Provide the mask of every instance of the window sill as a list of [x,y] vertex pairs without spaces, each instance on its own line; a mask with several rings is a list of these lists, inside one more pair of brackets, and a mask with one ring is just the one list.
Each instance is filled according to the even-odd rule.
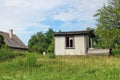
[[67,47],[64,49],[76,49],[73,47]]

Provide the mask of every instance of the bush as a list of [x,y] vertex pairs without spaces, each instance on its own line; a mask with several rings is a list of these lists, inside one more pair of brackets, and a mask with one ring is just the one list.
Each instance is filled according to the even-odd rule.
[[120,56],[120,50],[112,50],[112,54],[111,52],[112,56]]
[[13,53],[12,57],[15,58],[20,56],[21,57],[25,57],[25,52],[14,50],[12,50],[12,55]]
[[56,57],[54,53],[50,53],[46,55],[48,55],[48,58],[53,59],[57,58]]
[[13,52],[6,46],[4,46],[0,48],[0,61],[1,61],[13,58],[14,56]]
[[25,68],[30,67],[28,68],[36,66],[37,58],[36,54],[32,54],[32,53],[25,52],[25,57],[24,58],[20,56],[16,57],[16,67],[22,69],[20,68]]

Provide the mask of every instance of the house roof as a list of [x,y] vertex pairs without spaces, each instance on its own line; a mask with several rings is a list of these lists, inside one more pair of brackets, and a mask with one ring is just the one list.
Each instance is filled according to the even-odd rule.
[[95,36],[92,31],[69,31],[67,32],[56,32],[55,31],[54,36],[61,36],[74,35],[89,35],[91,37],[95,37]]
[[18,37],[14,34],[12,34],[13,38],[11,39],[10,40],[9,33],[4,32],[0,31],[0,35],[4,37],[4,41],[8,47],[20,49],[27,49],[28,48]]

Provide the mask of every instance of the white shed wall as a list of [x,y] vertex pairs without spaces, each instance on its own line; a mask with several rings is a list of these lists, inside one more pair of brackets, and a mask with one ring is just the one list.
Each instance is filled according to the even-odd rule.
[[88,44],[87,43],[88,39],[87,41],[87,36],[82,35],[84,36],[79,35],[78,36],[74,36],[74,39],[75,43],[74,41],[75,45],[75,49],[66,49],[65,46],[65,36],[55,36],[55,55],[86,55],[87,51],[86,53],[87,49],[88,45],[87,47]]

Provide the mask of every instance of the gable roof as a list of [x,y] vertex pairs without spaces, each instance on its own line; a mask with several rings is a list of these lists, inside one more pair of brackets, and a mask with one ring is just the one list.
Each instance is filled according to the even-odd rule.
[[9,33],[4,32],[0,31],[0,35],[4,37],[4,41],[8,47],[20,49],[27,49],[27,46],[14,34],[12,34],[13,38],[11,39],[10,40]]
[[55,31],[54,36],[61,36],[74,35],[89,35],[91,37],[95,37],[95,36],[92,31],[69,31],[67,32],[56,32]]

